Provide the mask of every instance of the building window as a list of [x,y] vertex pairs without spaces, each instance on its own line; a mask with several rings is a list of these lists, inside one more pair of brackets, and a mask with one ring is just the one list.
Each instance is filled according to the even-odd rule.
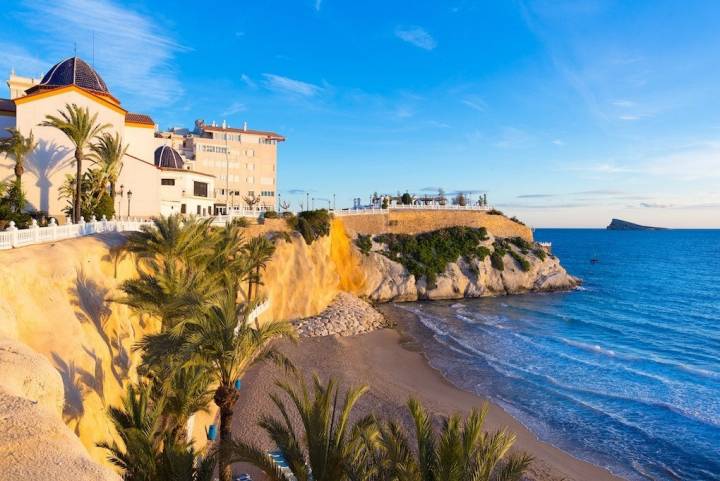
[[274,139],[264,138],[260,138],[259,141],[260,144],[267,144],[271,145],[276,144],[276,141]]
[[199,204],[197,207],[197,215],[200,215],[201,213],[201,207]]
[[275,191],[262,191],[261,194],[261,196],[268,197],[272,197],[275,195],[274,192]]
[[175,184],[175,179],[169,178],[165,178],[161,179],[161,185],[170,186],[174,186]]
[[187,208],[186,204],[181,204],[181,212],[182,214],[186,214],[187,212]]
[[208,184],[203,182],[194,181],[194,196],[201,197],[208,197]]

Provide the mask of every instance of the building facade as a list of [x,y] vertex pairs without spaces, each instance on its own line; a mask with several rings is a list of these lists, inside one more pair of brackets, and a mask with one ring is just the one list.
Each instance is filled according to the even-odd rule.
[[195,129],[184,137],[181,147],[187,158],[192,159],[196,170],[215,175],[215,193],[216,205],[220,207],[241,208],[249,207],[247,200],[254,199],[255,207],[270,209],[276,209],[277,179],[277,145],[286,139],[282,136],[273,132],[248,129],[246,124],[241,128],[231,128],[224,121],[222,125],[207,125],[202,121],[196,121]]
[[[105,132],[118,133],[128,147],[116,187],[115,209],[117,214],[135,216],[153,216],[177,213],[211,215],[230,207],[246,207],[243,197],[259,198],[259,206],[274,207],[276,190],[277,142],[285,141],[283,137],[271,132],[210,126],[198,121],[194,130],[180,129],[159,133],[151,116],[127,111],[111,93],[98,73],[80,58],[72,57],[53,66],[42,79],[20,77],[12,73],[7,83],[11,98],[0,100],[0,136],[8,135],[6,129],[13,128],[27,137],[32,131],[38,146],[28,157],[22,181],[28,202],[28,209],[43,211],[61,220],[65,217],[62,211],[69,201],[60,198],[59,191],[67,176],[75,174],[74,147],[68,138],[57,129],[40,125],[48,115],[57,115],[72,104],[88,109],[91,115],[97,115],[97,123],[109,125]],[[0,183],[13,178],[14,160],[0,155]],[[92,162],[86,162],[85,169],[90,168]]]

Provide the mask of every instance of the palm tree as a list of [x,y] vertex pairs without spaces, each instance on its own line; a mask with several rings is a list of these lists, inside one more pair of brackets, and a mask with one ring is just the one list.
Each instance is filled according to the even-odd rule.
[[[257,292],[262,282],[260,274],[260,270],[265,268],[272,257],[275,250],[275,246],[271,241],[264,237],[259,236],[250,240],[244,247],[244,251],[249,262],[247,266],[249,270],[247,299],[252,301],[254,293],[254,298],[257,298]],[[253,292],[253,286],[255,286],[255,292]]]
[[109,184],[110,188],[110,197],[114,200],[116,191],[116,184],[123,166],[122,160],[129,146],[122,143],[122,139],[117,132],[113,135],[106,132],[97,138],[97,143],[91,145],[91,149],[93,153],[93,159],[99,166],[102,173],[101,178]]
[[216,238],[213,234],[211,223],[213,218],[199,219],[192,217],[184,218],[179,214],[166,217],[162,216],[153,219],[153,226],[141,226],[141,231],[132,233],[128,239],[127,250],[133,253],[142,261],[154,260],[161,263],[174,263],[183,262],[187,264],[200,265],[214,254]]
[[[280,418],[263,415],[259,424],[267,433],[287,461],[290,471],[298,481],[342,481],[348,479],[345,472],[352,455],[351,433],[369,425],[371,418],[364,418],[351,427],[349,421],[351,413],[358,400],[368,390],[367,385],[350,389],[345,393],[342,403],[338,405],[340,395],[336,381],[330,379],[325,385],[314,375],[311,394],[301,377],[297,375],[296,382],[299,387],[280,381],[275,383],[291,400],[289,407],[277,394],[271,394],[271,398],[280,413]],[[270,456],[254,445],[235,440],[230,444],[231,462],[250,462],[264,471],[271,481],[288,481],[290,478],[283,474]],[[291,421],[291,408],[301,419],[302,430],[298,432]]]
[[488,405],[474,411],[463,421],[456,414],[444,420],[440,432],[436,434],[432,425],[432,419],[417,400],[409,399],[408,408],[415,427],[415,450],[411,449],[409,440],[399,425],[392,422],[378,422],[363,431],[356,431],[353,443],[354,458],[348,466],[349,479],[353,481],[467,481],[519,481],[532,460],[527,454],[507,454],[515,441],[515,435],[503,430],[487,434],[482,428]]
[[186,428],[189,419],[197,412],[206,412],[213,397],[209,378],[201,368],[195,367],[177,369],[171,376],[166,378],[156,377],[158,396],[162,404],[161,425],[160,429],[179,443],[189,438]]
[[159,424],[160,414],[163,410],[163,405],[154,401],[151,392],[153,388],[149,385],[129,386],[121,407],[111,407],[108,413],[122,443],[99,443],[98,446],[108,451],[108,460],[123,471],[123,478],[127,481],[211,481],[215,465],[215,455],[201,456],[191,445],[162,430]]
[[271,340],[281,337],[295,339],[296,335],[292,326],[286,322],[268,322],[261,326],[252,327],[245,321],[251,305],[237,303],[237,292],[226,288],[207,312],[194,319],[179,324],[168,331],[146,336],[141,340],[137,347],[143,350],[143,364],[156,365],[167,360],[171,352],[179,368],[196,367],[204,369],[211,383],[216,386],[213,399],[220,412],[219,466],[221,481],[231,481],[231,468],[226,447],[232,441],[231,429],[234,406],[238,399],[238,392],[233,385],[251,365],[259,361],[268,359],[280,363],[289,369],[290,365],[287,359],[268,345]]
[[10,137],[6,138],[0,140],[0,152],[12,157],[15,161],[14,172],[16,178],[15,185],[15,190],[17,197],[14,207],[16,213],[20,213],[23,207],[21,199],[23,199],[22,190],[22,176],[25,170],[25,162],[28,156],[37,146],[32,132],[26,137],[20,132],[13,128],[5,129],[10,133]]
[[68,138],[75,148],[74,156],[76,167],[76,174],[75,193],[73,205],[73,221],[77,223],[81,215],[81,199],[82,193],[81,184],[83,161],[89,156],[87,151],[96,137],[103,131],[109,128],[111,124],[97,124],[97,113],[91,115],[87,107],[80,107],[74,103],[65,105],[65,111],[58,111],[59,116],[46,115],[46,120],[39,125],[60,129]]

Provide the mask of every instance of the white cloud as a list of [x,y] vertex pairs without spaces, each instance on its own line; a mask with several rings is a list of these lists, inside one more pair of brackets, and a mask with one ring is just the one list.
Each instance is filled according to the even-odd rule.
[[256,89],[257,85],[255,81],[250,77],[246,74],[241,74],[241,79],[246,85],[252,89]]
[[28,52],[24,47],[8,43],[0,42],[0,69],[5,73],[13,69],[20,75],[37,77],[46,69],[50,66],[50,62],[41,59]]
[[320,11],[322,4],[322,0],[315,0],[315,9],[316,11]]
[[556,139],[552,140],[553,145],[562,146],[566,145],[566,144],[563,140],[559,139]]
[[462,99],[462,103],[467,106],[475,110],[480,112],[484,112],[487,107],[487,103],[479,96],[472,95],[466,97]]
[[[37,30],[37,41],[55,62],[73,55],[71,40],[78,39],[77,52],[89,62],[92,60],[94,36],[94,65],[114,93],[121,91],[123,96],[133,98],[144,108],[175,102],[184,92],[173,65],[173,56],[184,48],[162,29],[162,24],[156,16],[146,16],[109,0],[58,0],[51,2],[40,2],[29,0],[23,2],[25,9],[18,17],[32,29]],[[47,65],[43,68],[48,69],[52,65]]]
[[266,73],[262,75],[266,78],[266,87],[271,90],[299,95],[307,97],[311,97],[321,92],[323,89],[316,85],[282,76],[278,75]]
[[621,100],[616,100],[612,102],[612,106],[613,105],[617,107],[624,107],[622,108],[628,107],[632,107],[636,105],[634,101],[625,100],[619,99]]
[[247,109],[246,105],[241,102],[238,101],[234,102],[229,106],[227,108],[222,114],[224,116],[229,116],[242,112],[246,111]]
[[406,27],[397,26],[395,30],[395,35],[402,40],[425,50],[433,50],[437,45],[436,40],[424,29],[418,26]]

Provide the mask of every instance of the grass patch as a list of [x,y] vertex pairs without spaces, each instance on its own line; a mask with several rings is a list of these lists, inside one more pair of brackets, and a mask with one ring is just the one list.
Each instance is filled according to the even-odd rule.
[[545,260],[547,256],[545,250],[541,248],[536,248],[532,250],[533,254],[541,261],[545,261]]

